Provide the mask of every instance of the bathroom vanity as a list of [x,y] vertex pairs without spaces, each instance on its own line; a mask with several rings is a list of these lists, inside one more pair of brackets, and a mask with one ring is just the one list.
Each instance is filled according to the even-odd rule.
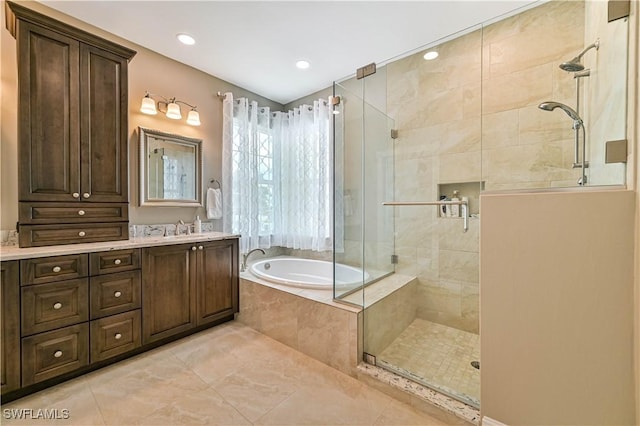
[[217,232],[180,236],[134,238],[124,241],[78,244],[36,248],[2,247],[0,254],[2,297],[2,389],[3,402],[14,399],[209,327],[233,319],[238,309],[238,236]]

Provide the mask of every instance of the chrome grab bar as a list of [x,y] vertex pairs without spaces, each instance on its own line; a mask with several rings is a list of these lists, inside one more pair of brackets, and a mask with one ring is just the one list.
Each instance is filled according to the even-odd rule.
[[436,201],[422,202],[418,201],[412,202],[413,201],[403,202],[383,202],[382,205],[385,206],[423,206],[432,205],[436,206],[449,205],[460,205],[463,221],[463,232],[468,232],[468,223],[469,218],[468,209],[468,203],[465,199],[465,201]]

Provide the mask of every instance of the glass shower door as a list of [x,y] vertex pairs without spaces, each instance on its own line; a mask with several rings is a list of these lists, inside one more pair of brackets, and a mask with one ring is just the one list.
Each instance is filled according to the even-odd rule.
[[[364,101],[362,97],[337,82],[334,86],[334,96],[340,99],[334,113],[335,209],[334,224],[335,232],[334,269],[335,276],[334,299],[361,306],[365,306],[365,287],[392,273],[394,269],[393,211],[383,206],[383,202],[393,198],[393,141],[391,134],[394,123],[386,114]],[[351,88],[364,90],[363,83],[357,81]]]

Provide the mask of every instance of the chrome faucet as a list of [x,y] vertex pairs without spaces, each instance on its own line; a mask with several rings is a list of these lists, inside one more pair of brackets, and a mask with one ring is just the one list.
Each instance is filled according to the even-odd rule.
[[176,236],[180,235],[180,225],[184,225],[185,224],[183,220],[179,219],[176,223],[175,227],[175,234]]
[[243,255],[243,260],[242,262],[240,271],[243,272],[246,270],[247,262],[247,260],[252,253],[256,251],[258,251],[262,252],[263,255],[266,255],[266,253],[263,249],[259,248],[251,250],[249,252]]

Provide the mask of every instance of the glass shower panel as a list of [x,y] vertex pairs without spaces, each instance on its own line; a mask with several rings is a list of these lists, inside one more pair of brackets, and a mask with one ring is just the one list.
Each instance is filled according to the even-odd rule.
[[[365,101],[364,106],[363,182],[364,186],[364,232],[363,236],[364,254],[365,284],[374,282],[394,272],[394,219],[393,210],[383,205],[384,201],[394,200],[394,141],[391,134],[394,129],[394,121],[381,111]],[[365,306],[369,305],[365,297]],[[368,292],[365,287],[365,296]]]
[[[334,116],[335,169],[335,230],[334,271],[335,277],[334,298],[363,307],[364,286],[376,281],[393,272],[394,236],[393,211],[383,206],[383,202],[393,199],[393,141],[391,134],[394,123],[386,114],[337,82],[334,86],[334,96],[341,97]],[[364,91],[364,82],[352,79],[345,83],[353,89]],[[359,269],[354,276],[354,270],[343,266]]]
[[[334,298],[340,300],[361,289],[364,282],[364,248],[363,244],[364,232],[363,220],[364,216],[363,203],[364,194],[363,169],[363,155],[364,133],[363,129],[364,111],[364,103],[361,97],[336,82],[334,88],[334,97],[339,97],[340,103],[334,107],[334,256]],[[349,302],[362,306],[362,294],[359,299],[351,296]],[[340,265],[345,265],[356,269],[345,268]]]

